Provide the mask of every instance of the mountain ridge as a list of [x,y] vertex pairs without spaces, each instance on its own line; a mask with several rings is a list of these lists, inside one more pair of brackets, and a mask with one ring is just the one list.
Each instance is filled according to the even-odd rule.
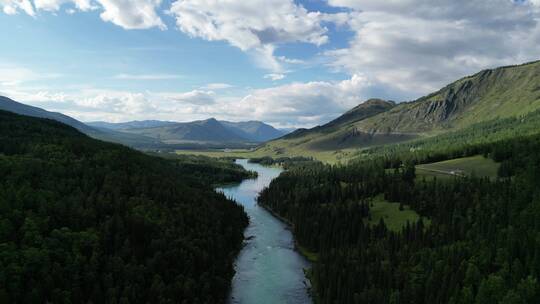
[[405,141],[420,137],[431,136],[467,127],[477,123],[493,120],[524,115],[540,108],[540,60],[526,63],[483,70],[470,76],[463,77],[434,92],[412,101],[398,103],[387,107],[375,113],[367,113],[369,108],[363,109],[362,105],[369,105],[367,101],[350,110],[327,124],[310,129],[300,129],[288,135],[260,146],[258,150],[272,154],[280,154],[289,152],[300,154],[306,151],[332,151],[351,148],[361,148]]
[[149,120],[130,121],[121,123],[113,123],[98,121],[84,123],[61,113],[52,112],[47,110],[17,102],[7,97],[0,96],[0,109],[22,115],[55,120],[71,126],[91,137],[105,141],[114,142],[141,149],[174,149],[174,147],[193,146],[204,147],[205,144],[209,144],[213,147],[219,147],[220,143],[227,146],[231,144],[243,147],[247,144],[251,145],[282,136],[284,133],[265,123],[258,121],[237,122],[219,121],[214,118],[183,123],[169,121]]
[[187,122],[167,122],[160,126],[145,128],[130,128],[121,130],[128,133],[143,135],[165,141],[169,143],[177,143],[187,141],[193,141],[214,142],[218,141],[229,142],[252,142],[254,143],[267,141],[284,135],[284,133],[265,123],[258,121],[235,122],[225,121],[221,121],[214,118],[208,118],[210,119]]

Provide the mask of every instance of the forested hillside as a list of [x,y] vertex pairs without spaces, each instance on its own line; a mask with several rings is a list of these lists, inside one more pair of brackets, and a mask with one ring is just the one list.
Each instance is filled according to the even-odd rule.
[[[486,303],[540,303],[540,153],[540,135],[518,136],[514,138],[487,142],[471,141],[461,144],[460,136],[443,138],[439,141],[425,142],[420,151],[397,149],[362,159],[347,166],[310,165],[298,166],[280,176],[260,196],[259,203],[271,209],[294,224],[294,233],[301,250],[314,260],[314,265],[309,275],[314,286],[314,295],[317,303]],[[456,177],[444,180],[420,178],[416,176],[415,165],[439,160],[472,155],[484,155],[499,163],[498,179],[491,179],[478,176]],[[405,215],[416,220],[403,221]],[[394,206],[393,211],[381,207]]]
[[[218,169],[190,160],[167,160],[146,155],[123,146],[98,141],[81,134],[75,129],[52,120],[33,118],[0,111],[0,303],[224,303],[233,273],[232,264],[243,239],[243,231],[249,221],[242,208],[214,191],[210,185],[216,182],[234,181],[250,175],[238,168],[225,165]],[[216,172],[222,172],[217,179],[211,176]]]

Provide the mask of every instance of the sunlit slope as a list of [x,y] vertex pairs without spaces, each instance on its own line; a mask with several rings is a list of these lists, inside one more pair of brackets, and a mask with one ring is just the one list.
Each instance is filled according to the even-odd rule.
[[354,124],[365,119],[387,111],[395,106],[395,103],[378,99],[371,99],[352,109],[336,119],[322,126],[319,126],[308,130],[304,129],[300,129],[292,133],[277,140],[272,141],[263,146],[259,149],[265,153],[275,154],[279,155],[285,153],[300,155],[312,152],[321,153],[325,151],[332,151],[354,147],[361,145],[368,145],[376,143],[385,143],[389,139],[367,134],[357,134]]
[[521,115],[534,111],[540,107],[540,61],[530,63],[482,71],[472,76],[461,79],[432,94],[409,103],[403,103],[382,114],[368,118],[355,124],[358,129],[366,132],[389,133],[393,132],[428,133],[463,127],[476,123],[495,119]]
[[328,124],[308,130],[299,130],[289,135],[270,142],[260,147],[258,152],[262,154],[275,155],[304,155],[335,154],[345,158],[348,150],[363,148],[406,141],[421,137],[431,136],[457,130],[478,123],[497,119],[524,115],[540,108],[540,61],[516,66],[511,66],[482,71],[476,74],[459,80],[434,93],[411,102],[396,104],[380,100],[370,100],[355,108]]

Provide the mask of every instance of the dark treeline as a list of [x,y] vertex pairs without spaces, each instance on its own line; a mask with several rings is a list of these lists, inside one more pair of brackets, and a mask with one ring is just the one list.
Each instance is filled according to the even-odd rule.
[[216,182],[228,182],[238,179],[233,175],[222,175],[218,181],[211,178],[214,168],[192,162],[172,161],[146,155],[128,148],[91,139],[72,128],[50,120],[30,118],[0,111],[0,303],[224,303],[234,271],[232,265],[236,254],[240,248],[248,220],[242,208],[214,191],[210,185]]
[[319,162],[310,157],[304,157],[300,156],[290,157],[283,157],[273,158],[268,156],[266,157],[254,158],[250,158],[249,161],[251,163],[256,163],[265,166],[279,165],[286,170],[290,169],[294,167],[301,166],[311,165]]
[[[540,303],[540,136],[467,147],[459,153],[452,151],[445,156],[482,153],[502,163],[499,172],[500,178],[493,180],[486,178],[456,178],[450,181],[418,180],[415,175],[414,162],[427,162],[430,153],[415,154],[410,151],[395,153],[346,166],[324,166],[300,167],[283,173],[261,194],[259,201],[293,223],[295,236],[300,246],[319,254],[310,274],[317,303],[479,303]],[[386,200],[408,205],[419,214],[430,219],[429,224],[421,220],[406,225],[399,231],[390,231],[383,220],[376,224],[368,224],[370,213],[370,199],[377,195],[383,195]]]
[[520,117],[512,117],[479,123],[463,129],[443,134],[438,136],[390,145],[386,145],[374,147],[358,152],[359,155],[358,160],[362,161],[366,159],[378,159],[382,156],[391,161],[405,162],[410,160],[416,163],[429,162],[434,162],[449,159],[480,154],[484,154],[491,149],[492,144],[495,142],[535,135],[540,129],[540,111],[535,111]]
[[171,153],[151,153],[149,154],[170,159],[182,172],[190,172],[190,177],[204,184],[213,184],[220,185],[226,183],[238,183],[246,179],[255,178],[257,177],[257,172],[245,170],[241,165],[235,163],[235,158],[214,158],[205,156],[193,155],[178,155]]

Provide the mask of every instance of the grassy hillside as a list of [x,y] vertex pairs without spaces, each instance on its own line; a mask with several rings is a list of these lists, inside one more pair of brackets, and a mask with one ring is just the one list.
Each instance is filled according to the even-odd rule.
[[352,109],[336,119],[322,126],[319,126],[309,130],[303,129],[298,130],[280,139],[270,142],[260,148],[267,153],[278,153],[287,151],[288,153],[301,155],[307,151],[313,151],[318,152],[343,149],[359,146],[365,146],[388,143],[408,136],[404,135],[396,135],[395,138],[382,137],[377,135],[363,134],[358,133],[356,129],[350,126],[354,123],[387,111],[396,105],[392,102],[375,99],[372,99]]
[[416,174],[418,178],[435,176],[438,178],[451,178],[457,176],[471,176],[496,178],[497,176],[498,169],[500,165],[492,160],[479,155],[478,156],[466,157],[432,163],[417,165],[416,168]]
[[365,119],[355,125],[358,129],[366,132],[387,133],[430,133],[465,127],[479,122],[521,115],[525,114],[540,108],[540,61],[515,66],[511,66],[482,71],[472,76],[461,79],[432,94],[409,103],[403,103],[382,114]]
[[540,61],[515,66],[511,66],[483,71],[455,82],[434,93],[411,102],[396,104],[379,100],[371,100],[355,108],[328,124],[308,130],[299,130],[289,135],[261,146],[256,153],[273,156],[286,155],[309,155],[324,161],[328,160],[334,162],[349,158],[352,151],[356,150],[426,138],[464,129],[485,122],[494,122],[500,119],[519,117],[540,109]]

